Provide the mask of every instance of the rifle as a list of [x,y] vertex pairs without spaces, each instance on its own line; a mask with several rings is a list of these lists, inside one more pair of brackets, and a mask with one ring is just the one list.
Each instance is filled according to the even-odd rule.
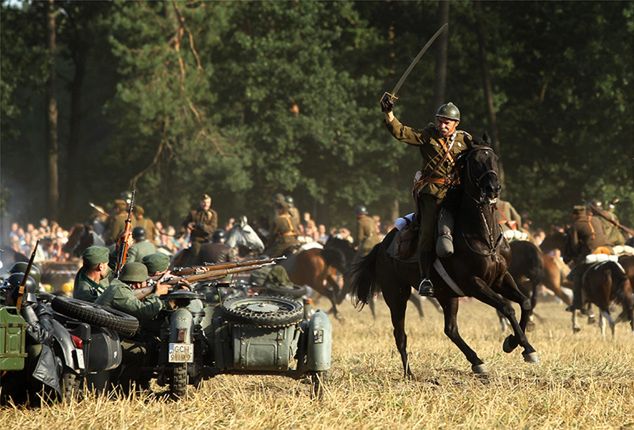
[[[159,279],[146,287],[134,290],[135,296],[140,299],[146,296],[154,291],[158,283],[166,283],[170,285],[176,285],[183,282],[192,283],[203,281],[208,281],[220,279],[228,275],[250,271],[262,268],[263,267],[275,264],[275,261],[266,261],[268,262],[246,266],[212,270],[197,274],[193,274],[185,276],[176,276],[167,280],[166,282],[163,282],[167,274],[165,274]],[[259,262],[264,260],[254,260]],[[277,260],[275,259],[266,259],[269,260]]]
[[207,264],[203,266],[177,267],[172,270],[172,273],[176,275],[183,276],[203,273],[216,270],[229,269],[239,267],[247,267],[262,264],[274,263],[279,261],[283,261],[287,258],[284,256],[281,257],[255,260],[249,260],[236,262],[213,264]]
[[39,243],[39,240],[37,240],[31,255],[26,269],[22,280],[19,286],[18,295],[16,302],[16,307],[19,312],[22,307],[23,295],[24,297],[26,283],[31,270]]
[[116,250],[116,255],[115,278],[119,278],[122,267],[125,265],[127,258],[131,233],[131,222],[135,199],[135,194],[136,190],[133,190],[125,222],[125,227],[123,232],[117,241]]
[[634,236],[634,229],[632,229],[623,225],[618,222],[613,220],[608,216],[604,210],[592,204],[591,203],[590,207],[593,213],[594,213],[607,221],[631,236]]

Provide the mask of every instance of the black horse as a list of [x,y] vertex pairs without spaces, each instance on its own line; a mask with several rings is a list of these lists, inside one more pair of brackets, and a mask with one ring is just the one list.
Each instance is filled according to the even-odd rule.
[[75,224],[70,230],[68,240],[62,248],[62,251],[70,254],[74,257],[80,257],[85,250],[87,248],[94,245],[101,246],[105,246],[105,243],[102,237],[95,232],[90,224]]
[[[478,145],[459,156],[456,162],[460,178],[460,201],[454,229],[454,255],[435,261],[432,276],[436,297],[443,309],[445,324],[444,332],[460,349],[471,364],[474,373],[483,374],[487,372],[483,362],[461,337],[458,330],[457,317],[460,296],[471,296],[493,307],[504,315],[511,323],[514,333],[504,340],[503,351],[510,352],[521,344],[525,361],[534,363],[539,361],[537,354],[528,341],[524,331],[530,316],[531,301],[521,293],[507,269],[509,250],[496,221],[494,205],[501,188],[498,181],[496,156],[490,147]],[[407,337],[404,329],[405,313],[412,286],[418,284],[420,274],[417,264],[397,261],[388,255],[387,249],[397,233],[393,231],[353,268],[351,283],[359,305],[367,304],[372,294],[380,289],[390,310],[396,344],[401,357],[405,376],[412,377],[407,354]],[[513,308],[504,302],[504,297],[521,305],[521,318],[518,324]],[[444,272],[451,277],[441,276],[438,272]]]

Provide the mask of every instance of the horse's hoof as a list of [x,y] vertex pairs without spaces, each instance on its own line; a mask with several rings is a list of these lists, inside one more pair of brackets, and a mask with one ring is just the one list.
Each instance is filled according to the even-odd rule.
[[540,362],[538,354],[535,352],[532,352],[528,353],[523,353],[524,361],[528,363],[538,363]]
[[485,364],[484,363],[476,365],[472,365],[472,369],[473,373],[479,376],[487,376],[488,374],[488,370]]
[[518,345],[513,335],[508,335],[505,339],[503,343],[503,350],[505,353],[509,353],[513,351],[517,346]]
[[595,315],[589,315],[587,319],[587,323],[590,325],[596,323],[596,319]]
[[535,323],[532,321],[528,321],[527,325],[526,326],[526,332],[529,332],[533,331],[535,327]]
[[573,333],[579,333],[581,330],[581,328],[577,326],[576,326],[574,327],[573,328]]

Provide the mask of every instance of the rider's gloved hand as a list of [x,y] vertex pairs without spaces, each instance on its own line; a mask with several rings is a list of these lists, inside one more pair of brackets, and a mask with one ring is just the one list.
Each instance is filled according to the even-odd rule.
[[387,113],[392,111],[394,106],[395,100],[393,96],[386,92],[382,97],[380,101],[381,108],[382,112]]

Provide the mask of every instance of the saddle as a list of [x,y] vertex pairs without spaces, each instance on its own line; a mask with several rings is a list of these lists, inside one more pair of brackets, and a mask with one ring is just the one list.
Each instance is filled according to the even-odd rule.
[[420,230],[418,222],[410,222],[401,230],[400,230],[395,239],[396,247],[395,254],[398,259],[406,260],[412,257],[416,252],[418,241],[418,236]]

